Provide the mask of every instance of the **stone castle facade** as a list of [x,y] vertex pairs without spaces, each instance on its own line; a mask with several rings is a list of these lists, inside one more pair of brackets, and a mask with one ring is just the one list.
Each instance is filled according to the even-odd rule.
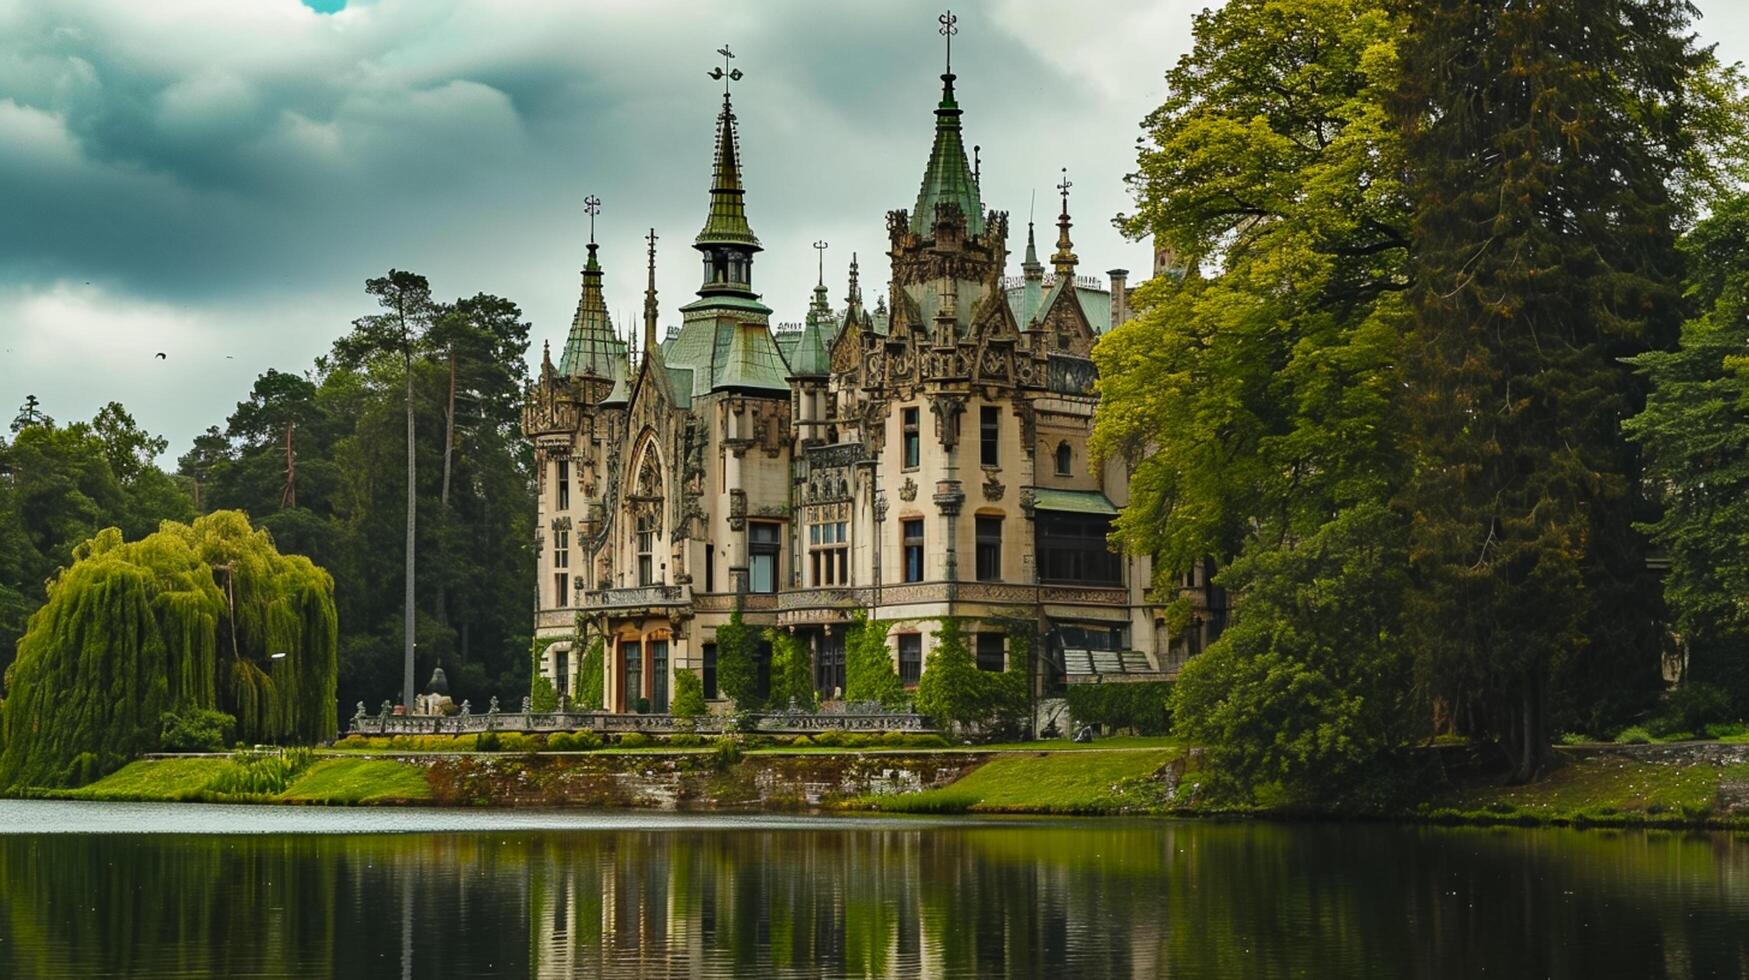
[[[748,221],[735,113],[727,91],[718,117],[709,211],[694,244],[704,268],[696,299],[679,308],[680,324],[658,340],[653,231],[640,346],[619,339],[602,298],[602,272],[591,240],[575,319],[556,365],[548,350],[522,417],[539,471],[537,642],[545,642],[538,668],[561,692],[575,694],[580,659],[595,637],[606,641],[604,710],[667,710],[675,670],[696,670],[717,701],[714,637],[737,607],[750,625],[791,630],[811,646],[817,686],[826,699],[842,691],[846,626],[859,609],[893,624],[888,641],[895,668],[907,685],[919,679],[941,617],[960,617],[982,668],[1002,669],[1008,630],[1037,630],[1037,683],[1165,676],[1199,637],[1167,637],[1162,611],[1149,600],[1150,562],[1110,551],[1105,538],[1129,491],[1121,463],[1092,466],[1088,444],[1096,401],[1091,353],[1096,337],[1128,317],[1126,273],[1114,269],[1107,284],[1077,274],[1066,181],[1055,253],[1040,263],[1029,223],[1021,277],[1004,278],[1010,257],[1008,213],[985,209],[962,135],[952,73],[944,74],[932,148],[914,207],[887,213],[892,278],[885,294],[867,305],[854,259],[842,307],[833,308],[822,276],[801,326],[776,328],[753,286],[761,246]],[[1218,611],[1205,602],[1192,633],[1219,630]]]

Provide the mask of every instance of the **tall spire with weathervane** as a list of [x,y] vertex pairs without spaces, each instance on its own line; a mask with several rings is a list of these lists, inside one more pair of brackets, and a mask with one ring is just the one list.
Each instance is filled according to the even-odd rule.
[[729,294],[754,298],[751,286],[752,256],[762,248],[747,220],[735,117],[731,100],[730,83],[744,77],[742,70],[729,66],[734,56],[726,44],[717,51],[724,59],[724,66],[710,70],[710,77],[724,82],[723,106],[718,118],[713,176],[707,219],[693,246],[705,256],[704,280],[698,293],[702,296]]
[[1079,258],[1073,253],[1069,230],[1071,225],[1068,209],[1069,190],[1073,185],[1067,176],[1066,167],[1062,169],[1063,178],[1057,186],[1061,194],[1062,208],[1058,221],[1059,233],[1056,252],[1052,255],[1052,264],[1058,278],[1062,279],[1073,276]]
[[936,224],[938,208],[944,205],[956,206],[966,219],[966,234],[976,236],[983,233],[984,220],[978,182],[963,146],[960,122],[961,111],[955,98],[953,84],[956,77],[951,69],[951,39],[957,32],[957,18],[949,11],[938,17],[939,31],[947,40],[946,71],[940,76],[943,82],[942,98],[935,112],[937,119],[934,141],[911,220],[911,230],[918,235],[928,235]]
[[603,296],[602,283],[602,269],[597,258],[594,223],[601,210],[601,200],[592,194],[585,199],[585,211],[589,217],[589,237],[586,263],[581,273],[582,285],[578,306],[558,364],[558,374],[568,377],[592,376],[600,378],[613,377],[616,358],[623,354],[623,344],[615,334]]

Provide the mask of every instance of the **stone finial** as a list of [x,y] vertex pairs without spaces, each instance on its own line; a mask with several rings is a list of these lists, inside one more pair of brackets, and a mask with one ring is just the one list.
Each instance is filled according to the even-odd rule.
[[392,702],[386,699],[381,703],[380,714],[381,718],[386,719],[391,716],[393,709]]
[[459,709],[459,714],[464,717],[471,716],[471,702],[465,698]]
[[364,702],[361,700],[356,703],[354,719],[362,719],[366,717],[368,713]]
[[500,703],[498,697],[492,696],[489,701],[488,712],[489,715],[496,715],[500,713]]

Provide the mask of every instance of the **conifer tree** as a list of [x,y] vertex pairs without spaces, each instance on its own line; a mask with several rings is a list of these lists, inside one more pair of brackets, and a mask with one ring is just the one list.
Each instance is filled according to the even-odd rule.
[[1679,320],[1681,263],[1674,244],[1683,204],[1677,185],[1694,162],[1695,137],[1684,94],[1710,61],[1689,34],[1691,7],[1683,0],[1543,0],[1533,3],[1420,0],[1410,5],[1400,108],[1415,212],[1414,320],[1406,350],[1414,477],[1401,498],[1414,523],[1410,559],[1415,578],[1408,618],[1424,681],[1462,729],[1508,746],[1519,779],[1545,767],[1554,711],[1593,727],[1644,704],[1657,688],[1658,592],[1635,521],[1649,517],[1636,456],[1619,429],[1642,405],[1645,385],[1622,359],[1672,345]]

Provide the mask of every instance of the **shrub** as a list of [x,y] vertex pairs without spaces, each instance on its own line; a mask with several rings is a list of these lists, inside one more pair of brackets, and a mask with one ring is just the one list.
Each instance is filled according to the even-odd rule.
[[503,750],[501,737],[496,731],[487,731],[478,735],[475,742],[475,752],[498,752]]
[[1722,688],[1707,683],[1689,683],[1670,691],[1659,709],[1646,723],[1645,728],[1655,736],[1668,737],[1676,733],[1701,731],[1709,724],[1727,720],[1731,706],[1729,694]]
[[1168,682],[1145,682],[1139,683],[1082,684],[1069,685],[1066,694],[1069,712],[1076,725],[1102,725],[1112,729],[1128,729],[1139,735],[1161,735],[1169,733],[1171,718],[1168,703],[1172,685]]
[[1643,726],[1632,726],[1620,732],[1616,737],[1615,741],[1619,744],[1649,744],[1652,740],[1651,734]]
[[313,762],[313,754],[308,748],[295,748],[282,751],[256,753],[247,751],[236,753],[229,765],[219,771],[206,788],[212,792],[236,795],[274,795],[285,792],[298,775]]
[[770,704],[779,709],[795,706],[809,711],[818,708],[819,697],[813,682],[811,657],[807,644],[788,631],[773,628],[765,631],[764,636],[771,644],[773,649],[770,671]]
[[595,637],[590,643],[578,670],[576,703],[580,710],[599,710],[602,706],[604,687],[604,640],[600,637]]
[[670,736],[667,741],[668,745],[681,748],[693,748],[702,746],[704,742],[703,736],[693,733],[681,733]]
[[713,767],[720,772],[725,772],[740,762],[743,756],[741,742],[736,738],[725,736],[716,741],[712,755]]
[[902,684],[894,669],[892,654],[887,645],[889,624],[870,619],[867,611],[858,611],[846,639],[845,657],[846,681],[844,699],[852,701],[875,701],[888,710],[898,710],[906,704],[907,697]]
[[976,724],[986,715],[985,687],[964,638],[959,620],[950,617],[942,619],[940,628],[934,635],[937,643],[928,655],[917,689],[916,705],[921,712],[935,719],[939,724],[960,727]]
[[717,647],[719,688],[722,694],[733,701],[738,712],[756,711],[761,705],[757,692],[757,669],[754,662],[753,637],[751,630],[742,623],[741,612],[737,609],[732,613],[729,622],[718,627],[715,633]]
[[567,732],[559,732],[549,736],[547,740],[547,747],[549,751],[572,751],[575,745],[574,736]]
[[706,712],[702,681],[695,671],[687,669],[677,669],[674,674],[675,694],[669,711],[675,718],[693,719],[703,716]]
[[1703,730],[1709,738],[1717,739],[1734,738],[1749,734],[1749,726],[1741,722],[1707,724]]
[[654,744],[654,740],[647,734],[640,732],[629,732],[620,736],[618,744],[623,748],[645,748]]
[[818,744],[811,736],[805,735],[797,735],[789,741],[790,747],[809,747]]
[[556,639],[534,639],[531,651],[530,688],[531,710],[537,712],[551,712],[557,710],[557,692],[550,680],[541,673],[541,655]]
[[167,751],[221,751],[235,739],[236,719],[228,713],[210,709],[190,708],[179,712],[165,712],[161,717],[160,747]]
[[822,747],[842,747],[846,744],[844,733],[836,730],[829,730],[818,733],[812,737],[813,744]]

